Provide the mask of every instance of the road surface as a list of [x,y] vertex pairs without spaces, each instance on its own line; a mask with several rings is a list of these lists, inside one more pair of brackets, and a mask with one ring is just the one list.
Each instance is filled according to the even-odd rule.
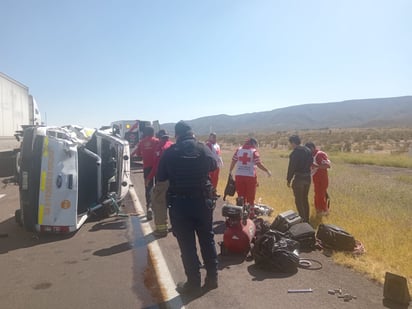
[[[88,221],[78,232],[68,236],[54,235],[38,235],[27,232],[14,222],[14,210],[18,208],[18,187],[12,184],[0,189],[0,260],[1,287],[0,291],[1,309],[40,308],[208,308],[290,308],[384,308],[382,286],[347,268],[337,265],[320,251],[300,255],[318,261],[323,265],[320,270],[299,269],[296,274],[290,275],[272,273],[258,269],[253,262],[237,255],[219,256],[219,288],[197,298],[180,296],[175,290],[175,282],[184,281],[185,277],[176,240],[170,232],[166,238],[156,239],[152,234],[154,222],[148,222],[141,210],[144,203],[144,194],[142,170],[136,167],[132,172],[133,185],[128,196],[122,204],[121,211],[129,216],[116,216],[100,221]],[[222,200],[218,202],[215,215],[216,242],[223,241],[224,219],[221,215]],[[339,289],[358,298],[346,302],[341,298],[327,293],[332,289]],[[306,293],[288,293],[289,290],[302,290],[311,289]]]

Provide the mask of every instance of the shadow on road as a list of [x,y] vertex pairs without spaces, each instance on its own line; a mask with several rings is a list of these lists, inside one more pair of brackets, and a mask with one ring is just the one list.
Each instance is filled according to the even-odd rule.
[[3,237],[0,237],[0,254],[4,254],[14,250],[31,247],[47,243],[59,241],[64,240],[70,238],[74,236],[75,232],[68,234],[63,235],[49,234],[40,234],[32,232],[28,232],[23,228],[16,223],[14,217],[12,217],[0,223],[0,235]]
[[106,248],[101,249],[94,252],[93,255],[103,257],[121,253],[127,251],[131,250],[132,248],[131,244],[128,242],[123,242],[123,243]]
[[290,277],[296,274],[298,272],[297,271],[293,273],[283,273],[273,272],[259,268],[255,264],[251,264],[253,265],[248,266],[248,272],[253,276],[252,281],[262,281],[266,279],[280,279]]
[[224,255],[220,254],[218,256],[218,262],[219,260],[218,269],[221,270],[225,269],[229,269],[232,267],[230,266],[242,264],[246,259],[247,255],[245,254],[236,254],[228,253]]
[[101,230],[122,230],[127,228],[127,222],[126,222],[124,217],[115,217],[108,219],[105,221],[100,221],[94,225],[89,229],[89,232],[95,232]]
[[213,231],[215,235],[219,234],[223,234],[225,230],[226,226],[225,225],[225,221],[219,220],[221,221],[214,221],[213,224]]
[[405,309],[409,307],[409,304],[404,304],[398,303],[388,299],[383,299],[382,303],[384,307],[392,309]]
[[[26,248],[44,244],[54,242],[70,239],[77,233],[77,231],[67,234],[54,234],[30,232],[27,231],[22,227],[16,223],[14,217],[12,217],[0,223],[0,254],[4,254],[17,249]],[[123,230],[127,229],[126,217],[111,217],[103,220],[95,220],[97,223],[90,228],[88,232],[95,232],[101,230]],[[87,222],[91,222],[90,218]]]

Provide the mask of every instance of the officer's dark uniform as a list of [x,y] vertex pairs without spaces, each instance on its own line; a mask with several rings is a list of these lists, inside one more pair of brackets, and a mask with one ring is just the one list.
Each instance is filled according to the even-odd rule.
[[310,168],[313,162],[313,158],[310,149],[304,146],[298,145],[300,144],[300,140],[297,136],[297,140],[299,143],[291,153],[289,157],[289,162],[287,176],[287,182],[289,185],[293,178],[292,187],[294,194],[296,207],[300,216],[301,216],[304,222],[309,222],[309,206],[308,195],[310,187],[311,181],[311,172]]
[[182,293],[189,292],[200,288],[201,284],[200,266],[201,266],[197,252],[195,235],[198,236],[202,257],[207,273],[204,285],[213,288],[217,288],[217,255],[214,238],[213,225],[213,210],[214,204],[211,198],[213,188],[208,176],[209,172],[217,168],[216,162],[210,149],[202,143],[196,141],[190,127],[182,121],[176,124],[175,131],[177,138],[176,144],[165,150],[160,160],[156,177],[159,182],[169,180],[168,196],[169,200],[169,213],[173,234],[177,239],[181,252],[181,256],[187,280],[180,292]]

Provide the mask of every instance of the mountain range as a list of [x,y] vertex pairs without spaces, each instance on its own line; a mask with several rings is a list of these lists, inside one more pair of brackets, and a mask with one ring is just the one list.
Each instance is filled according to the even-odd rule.
[[[206,135],[212,131],[218,134],[240,134],[264,132],[332,128],[357,128],[412,127],[412,96],[402,96],[402,97],[350,100],[338,102],[307,104],[300,105],[276,109],[269,111],[255,112],[231,116],[224,114],[203,117],[191,120],[184,120],[190,124],[197,135]],[[174,132],[174,123],[165,123],[160,126],[170,132]]]

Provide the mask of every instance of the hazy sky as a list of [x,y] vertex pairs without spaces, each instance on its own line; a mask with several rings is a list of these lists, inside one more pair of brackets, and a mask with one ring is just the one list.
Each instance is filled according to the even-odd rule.
[[412,95],[412,0],[323,0],[280,1],[240,0],[111,0],[0,0],[0,71],[26,85],[37,101],[43,117],[49,125],[77,124],[92,127],[98,127],[120,119],[158,120],[162,123],[193,119],[209,115],[224,114],[234,115],[309,103],[320,103],[356,99]]

